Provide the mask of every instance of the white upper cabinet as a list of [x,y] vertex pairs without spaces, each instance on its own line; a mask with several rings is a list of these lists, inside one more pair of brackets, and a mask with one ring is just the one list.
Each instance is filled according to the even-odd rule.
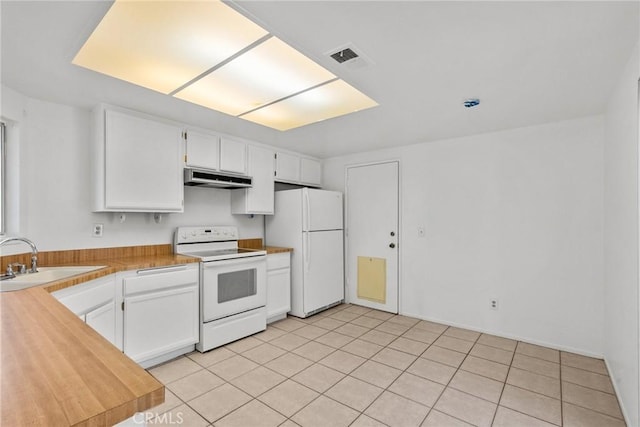
[[94,210],[100,212],[108,211],[125,212],[183,212],[183,172],[182,128],[178,125],[143,114],[117,108],[100,106],[96,111],[96,136],[94,157],[95,189],[95,199]]
[[279,152],[276,155],[276,169],[275,180],[281,182],[298,183],[300,180],[300,157],[290,154]]
[[243,142],[237,141],[208,132],[204,130],[189,128],[185,130],[185,145],[186,149],[185,166],[193,168],[199,168],[225,172],[245,176],[248,174],[247,159],[247,144]]
[[312,186],[321,186],[321,175],[322,171],[320,162],[316,160],[307,158],[301,158],[301,174],[300,181],[304,184],[308,184]]
[[185,130],[185,138],[186,154],[185,161],[186,165],[190,167],[211,169],[218,170],[220,163],[220,138],[216,135],[189,129]]
[[281,182],[316,187],[321,187],[321,163],[317,160],[303,157],[293,154],[278,152],[276,159],[276,171],[275,180]]
[[249,145],[247,150],[248,152],[248,172],[252,179],[252,188],[235,189],[231,191],[231,210],[232,214],[274,214],[274,151],[270,149],[258,146]]
[[247,175],[247,143],[236,141],[222,137],[220,141],[220,171],[235,173],[243,175]]

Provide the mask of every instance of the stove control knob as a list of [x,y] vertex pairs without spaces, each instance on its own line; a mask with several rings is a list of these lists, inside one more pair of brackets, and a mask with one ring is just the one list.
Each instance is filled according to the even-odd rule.
[[186,239],[187,238],[187,234],[185,233],[184,232],[181,236],[182,239]]
[[195,237],[197,235],[196,231],[192,231],[191,234],[191,236]]

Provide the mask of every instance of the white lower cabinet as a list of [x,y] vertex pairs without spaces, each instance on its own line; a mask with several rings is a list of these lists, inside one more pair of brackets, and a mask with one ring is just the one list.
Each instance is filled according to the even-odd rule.
[[291,307],[291,298],[290,294],[291,290],[290,257],[290,252],[270,254],[267,255],[267,322],[270,323],[285,318]]
[[116,283],[114,275],[110,275],[75,286],[63,289],[52,293],[53,296],[90,326],[113,344],[122,349],[121,331],[118,327],[119,322],[117,317],[119,312],[116,309]]
[[114,301],[111,301],[85,314],[85,323],[90,326],[111,342],[116,343],[116,324],[115,319],[116,313]]
[[122,273],[117,273],[122,283],[122,307],[124,311],[123,332],[123,352],[143,367],[149,367],[193,350],[199,339],[199,272],[197,263],[170,267],[148,269]]

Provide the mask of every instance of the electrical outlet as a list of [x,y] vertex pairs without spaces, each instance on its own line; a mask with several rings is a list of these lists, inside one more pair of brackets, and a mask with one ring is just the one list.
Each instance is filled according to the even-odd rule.
[[95,223],[94,225],[93,223],[93,229],[92,233],[93,237],[102,237],[103,235],[103,224],[99,223]]
[[490,308],[493,310],[498,310],[499,308],[499,300],[494,298],[490,300]]

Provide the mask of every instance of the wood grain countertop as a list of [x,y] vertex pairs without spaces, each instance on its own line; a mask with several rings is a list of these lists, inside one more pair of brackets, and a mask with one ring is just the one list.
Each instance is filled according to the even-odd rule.
[[[38,254],[44,265],[104,265],[102,269],[25,290],[0,293],[0,425],[13,426],[54,426],[77,425],[110,426],[164,402],[164,386],[55,299],[50,292],[120,271],[198,262],[195,258],[170,254],[170,245],[158,245],[155,250],[148,247],[95,250],[63,251]],[[0,263],[4,269],[6,264],[30,255],[3,257]]]
[[293,248],[282,247],[268,246],[264,246],[262,238],[256,238],[254,239],[242,239],[238,241],[238,245],[240,248],[265,250],[268,255],[271,254],[290,252],[293,252]]

